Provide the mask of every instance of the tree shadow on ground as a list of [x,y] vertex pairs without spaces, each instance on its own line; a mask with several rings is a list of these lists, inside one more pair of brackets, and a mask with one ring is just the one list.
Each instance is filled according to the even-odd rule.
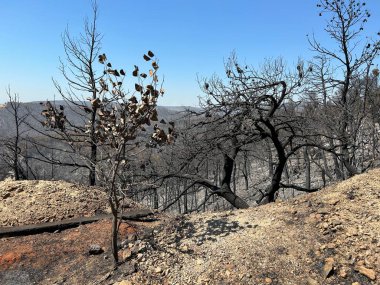
[[203,225],[197,222],[198,226],[200,224],[202,225],[195,227],[193,222],[188,221],[184,221],[181,226],[180,233],[177,237],[176,243],[178,243],[184,238],[193,239],[197,245],[203,244],[206,240],[216,242],[219,237],[224,237],[237,232],[245,228],[239,225],[238,221],[229,221],[225,218],[212,218],[205,221]]

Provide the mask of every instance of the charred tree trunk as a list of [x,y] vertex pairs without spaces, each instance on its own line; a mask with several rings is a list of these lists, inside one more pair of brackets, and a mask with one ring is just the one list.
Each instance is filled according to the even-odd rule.
[[280,188],[280,184],[282,176],[286,163],[286,157],[284,156],[280,158],[279,157],[279,161],[275,169],[274,174],[271,180],[271,184],[268,191],[267,190],[268,201],[269,203],[275,201],[275,195],[278,191]]
[[268,142],[267,146],[268,152],[268,165],[269,177],[273,177],[274,172],[273,171],[273,164],[274,166],[273,160],[272,151],[270,146]]
[[237,177],[237,165],[235,162],[235,167],[233,169],[233,191],[236,195],[237,187],[236,183]]
[[176,189],[176,194],[178,198],[177,203],[177,208],[178,206],[177,210],[180,215],[182,212],[181,206],[180,191],[181,193],[180,188],[180,184],[178,183],[178,179],[176,179],[177,181],[177,185],[175,186],[173,185],[174,183],[172,185],[172,189]]
[[90,158],[91,164],[89,168],[89,182],[90,186],[94,186],[96,183],[96,162],[97,152],[97,148],[96,144],[92,143],[91,146],[91,156]]
[[288,184],[290,183],[290,177],[289,168],[289,164],[291,165],[291,163],[287,163],[286,163],[284,168],[284,172],[285,178]]
[[225,199],[232,205],[236,208],[241,209],[248,208],[249,206],[246,202],[235,194],[232,190],[230,184],[231,186],[231,179],[233,174],[234,162],[234,158],[236,158],[237,153],[237,149],[233,150],[232,159],[228,154],[224,154],[224,161],[222,173],[221,186],[218,195],[224,198]]
[[184,201],[183,200],[184,206],[184,214],[188,213],[188,190],[186,190],[187,186],[187,180],[185,180],[184,183],[183,187],[184,187]]
[[153,189],[153,207],[154,209],[158,209],[159,207],[159,200],[158,191],[155,187],[155,189]]
[[287,159],[285,152],[285,148],[282,144],[280,140],[279,135],[275,128],[269,120],[264,121],[265,126],[269,129],[270,137],[275,148],[276,149],[278,161],[274,172],[271,180],[271,184],[266,192],[267,200],[269,203],[275,201],[275,196],[279,189],[280,189],[280,185],[283,173],[286,165]]
[[246,152],[244,152],[244,165],[242,171],[244,178],[245,185],[245,189],[248,193],[249,189],[249,173],[250,173],[249,169],[248,160],[248,156]]
[[311,169],[310,160],[308,152],[308,148],[306,147],[305,146],[303,155],[304,153],[305,171],[305,188],[309,190],[310,190],[311,186]]
[[119,259],[118,258],[118,247],[117,243],[118,229],[118,225],[117,210],[115,214],[113,211],[112,224],[112,240],[111,242],[112,252],[114,259],[115,264],[117,264]]
[[[19,130],[18,125],[16,122],[16,135],[14,143],[14,154],[13,163],[14,179],[16,180],[20,180],[19,162]],[[17,122],[17,118],[16,121]]]

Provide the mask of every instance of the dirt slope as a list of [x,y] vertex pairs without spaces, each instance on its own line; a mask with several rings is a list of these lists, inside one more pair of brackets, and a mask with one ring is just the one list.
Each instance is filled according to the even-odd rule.
[[[110,213],[106,194],[100,189],[96,187],[83,186],[63,181],[43,181],[39,180],[29,181],[18,181],[6,180],[0,182],[0,226],[15,226],[40,223],[58,221],[73,218],[87,216],[92,216],[96,213]],[[129,200],[127,201],[130,207],[139,207],[133,201]]]
[[[135,277],[136,283],[169,284],[308,284],[364,284],[380,284],[380,170],[377,169],[326,189],[318,193],[303,196],[288,202],[281,202],[252,209],[190,216],[179,219],[176,226],[172,226],[172,230],[161,230],[157,237],[162,249],[146,256],[147,261],[141,264],[142,270]],[[156,270],[164,273],[157,274]]]
[[[347,284],[351,285],[380,284],[380,169],[376,169],[315,193],[302,196],[287,202],[280,202],[256,208],[218,213],[210,213],[173,217],[154,224],[144,223],[125,225],[121,240],[128,239],[123,244],[121,255],[126,261],[118,270],[110,270],[112,265],[105,228],[110,227],[103,222],[58,233],[15,238],[2,239],[0,243],[0,284],[25,284],[22,280],[31,280],[38,284],[222,284],[279,284],[284,285]],[[103,247],[106,252],[97,256],[88,256],[86,249],[93,239]],[[126,233],[131,226],[136,233],[154,225],[154,233],[146,235],[141,234],[133,239]],[[49,258],[54,261],[48,269],[36,266]],[[64,240],[70,242],[62,244],[62,250],[57,250],[57,243]],[[18,256],[12,259],[12,253],[17,251]],[[50,253],[52,248],[56,253]]]

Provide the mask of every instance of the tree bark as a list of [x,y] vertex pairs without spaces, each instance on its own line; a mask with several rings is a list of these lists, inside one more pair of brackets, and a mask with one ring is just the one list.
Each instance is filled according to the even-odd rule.
[[159,200],[158,191],[157,189],[153,189],[153,207],[154,209],[158,209],[159,207]]
[[[183,198],[184,196],[184,202],[183,200],[184,206],[184,214],[188,213],[188,190],[185,190],[185,191]],[[188,188],[187,187],[187,180],[185,180],[184,183],[183,188],[184,186],[184,189]]]
[[113,207],[115,206],[111,206],[112,210],[113,217],[112,218],[112,228],[111,232],[112,232],[111,244],[112,252],[114,259],[114,263],[117,264],[119,260],[118,257],[118,246],[117,242],[118,234],[118,212],[116,208]]
[[311,169],[310,160],[308,152],[308,147],[304,147],[304,153],[305,169],[305,188],[309,190],[310,190],[311,186]]
[[287,161],[287,157],[285,153],[285,149],[280,140],[279,135],[276,131],[275,128],[268,119],[264,121],[264,123],[269,130],[270,134],[270,137],[276,150],[277,154],[278,162],[276,166],[271,180],[271,184],[266,192],[267,200],[269,203],[275,201],[275,195],[280,188],[280,185],[283,172]]
[[[222,173],[221,185],[220,192],[219,196],[220,196],[227,200],[230,204],[239,209],[248,208],[249,206],[246,202],[234,193],[231,188],[231,180],[233,172],[234,164],[234,159],[229,156],[230,155],[224,154],[224,163]],[[236,158],[237,153],[237,149],[236,148],[233,152],[232,157]]]

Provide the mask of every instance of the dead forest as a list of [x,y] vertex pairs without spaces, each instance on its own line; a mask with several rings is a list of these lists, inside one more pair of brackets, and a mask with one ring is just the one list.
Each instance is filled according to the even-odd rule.
[[[1,179],[11,176],[14,180],[61,180],[104,187],[116,212],[125,196],[154,209],[176,213],[187,213],[251,207],[316,191],[332,183],[346,179],[380,165],[380,84],[378,62],[380,50],[380,34],[366,35],[365,23],[371,20],[364,1],[320,1],[317,8],[322,18],[327,18],[325,32],[334,40],[335,46],[331,48],[310,34],[306,39],[314,53],[314,58],[301,60],[294,66],[290,66],[281,58],[264,60],[260,66],[252,66],[239,60],[239,54],[232,53],[225,63],[225,75],[197,78],[202,95],[197,107],[159,107],[160,96],[165,96],[164,83],[160,81],[161,68],[165,70],[165,62],[160,63],[153,51],[147,51],[134,67],[124,70],[114,66],[101,49],[102,36],[97,27],[98,10],[94,5],[92,21],[85,22],[81,42],[67,31],[63,35],[63,47],[67,58],[61,63],[60,70],[66,80],[64,87],[61,82],[54,81],[55,90],[62,98],[58,101],[24,103],[19,100],[15,85],[5,91],[9,101],[0,107],[0,126],[2,134],[0,143],[1,165]],[[127,87],[131,79],[133,84]]]

